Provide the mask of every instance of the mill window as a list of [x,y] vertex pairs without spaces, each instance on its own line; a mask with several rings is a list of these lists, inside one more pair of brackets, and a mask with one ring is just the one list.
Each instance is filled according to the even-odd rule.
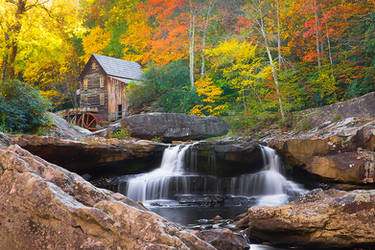
[[84,80],[84,89],[88,89],[88,80],[86,77]]
[[99,95],[100,101],[100,105],[104,105],[105,103],[105,96],[103,93]]
[[100,88],[103,88],[104,86],[104,77],[102,76],[100,76]]

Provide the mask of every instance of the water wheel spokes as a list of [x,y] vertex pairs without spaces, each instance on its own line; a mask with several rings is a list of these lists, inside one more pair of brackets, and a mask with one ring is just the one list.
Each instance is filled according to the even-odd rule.
[[78,125],[90,130],[95,130],[97,125],[97,120],[94,114],[90,113],[86,113],[82,115],[81,115],[79,119],[78,120]]

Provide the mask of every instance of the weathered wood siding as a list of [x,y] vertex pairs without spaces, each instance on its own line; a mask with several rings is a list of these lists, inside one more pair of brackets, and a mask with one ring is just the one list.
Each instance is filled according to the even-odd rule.
[[115,120],[119,118],[118,115],[118,105],[122,105],[122,112],[121,116],[123,117],[128,114],[127,113],[128,108],[127,104],[127,100],[126,91],[127,84],[118,80],[108,76],[106,80],[109,83],[105,86],[107,86],[108,97],[108,106],[109,120]]
[[[81,84],[80,88],[81,90],[80,107],[83,108],[87,107],[88,108],[97,108],[99,112],[104,115],[105,119],[108,119],[108,97],[106,85],[107,85],[105,74],[102,70],[99,65],[96,61],[92,59],[89,63],[91,64],[86,70],[83,75],[82,79],[80,83]],[[104,104],[100,106],[100,96],[102,93],[104,96]],[[103,77],[104,81],[104,86],[100,88],[100,78]],[[87,89],[85,89],[84,82],[87,78],[88,84]],[[87,99],[87,104],[86,102]]]

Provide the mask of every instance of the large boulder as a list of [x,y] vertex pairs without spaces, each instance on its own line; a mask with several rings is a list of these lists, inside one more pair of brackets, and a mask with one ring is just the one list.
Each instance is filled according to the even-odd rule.
[[216,229],[212,229],[196,231],[193,233],[200,238],[208,242],[216,248],[218,249],[227,250],[239,250],[250,249],[250,247],[242,236],[226,228],[220,228]]
[[281,133],[262,139],[268,143],[270,147],[274,148],[284,156],[288,164],[300,167],[312,174],[326,181],[335,183],[336,182],[354,184],[375,184],[375,121],[364,122],[354,118],[348,118],[342,121],[336,122],[328,121],[320,126],[309,131],[297,132]]
[[52,125],[52,129],[48,132],[48,135],[56,137],[63,139],[81,139],[89,137],[92,135],[92,132],[82,127],[80,127],[70,123],[58,115],[54,113],[48,113],[47,116],[50,121]]
[[167,221],[120,194],[96,188],[77,175],[55,165],[51,164],[21,148],[16,145],[0,149],[0,249],[140,249],[215,249],[211,245],[203,241],[179,225]]
[[325,248],[338,248],[367,247],[375,245],[375,190],[359,190],[348,192],[333,189],[325,191],[317,189],[312,191],[300,199],[293,202],[288,205],[276,207],[253,207],[249,209],[249,234],[250,240],[264,242],[269,242],[274,245],[295,246],[304,248],[308,247],[312,249]]
[[98,139],[66,140],[48,136],[21,135],[9,135],[14,142],[32,153],[48,161],[80,174],[89,172],[99,167],[106,168],[113,166],[119,166],[123,174],[128,173],[137,173],[146,171],[160,163],[163,151],[168,145],[151,141],[139,140]]
[[127,129],[132,137],[135,137],[145,139],[152,139],[158,137],[162,139],[163,141],[168,142],[175,140],[196,140],[225,135],[228,132],[229,126],[224,120],[218,117],[202,117],[191,115],[172,113],[153,113],[149,114],[142,114],[129,116],[121,120],[121,127]]

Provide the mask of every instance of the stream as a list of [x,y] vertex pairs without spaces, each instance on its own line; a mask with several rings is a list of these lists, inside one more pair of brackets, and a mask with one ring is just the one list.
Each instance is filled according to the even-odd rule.
[[[146,207],[169,220],[188,226],[203,224],[217,215],[224,219],[234,218],[238,215],[245,212],[252,206],[275,206],[285,204],[300,197],[308,191],[300,185],[284,177],[281,161],[275,150],[268,147],[259,145],[263,162],[262,170],[252,173],[250,168],[249,173],[236,176],[219,176],[199,173],[196,163],[195,154],[186,152],[194,148],[194,144],[184,145],[171,146],[164,151],[162,161],[159,167],[147,173],[118,176],[111,178],[110,183],[120,192],[134,200],[142,202]],[[277,249],[264,246],[251,244],[251,249]],[[215,163],[213,158],[212,164],[214,168]]]

